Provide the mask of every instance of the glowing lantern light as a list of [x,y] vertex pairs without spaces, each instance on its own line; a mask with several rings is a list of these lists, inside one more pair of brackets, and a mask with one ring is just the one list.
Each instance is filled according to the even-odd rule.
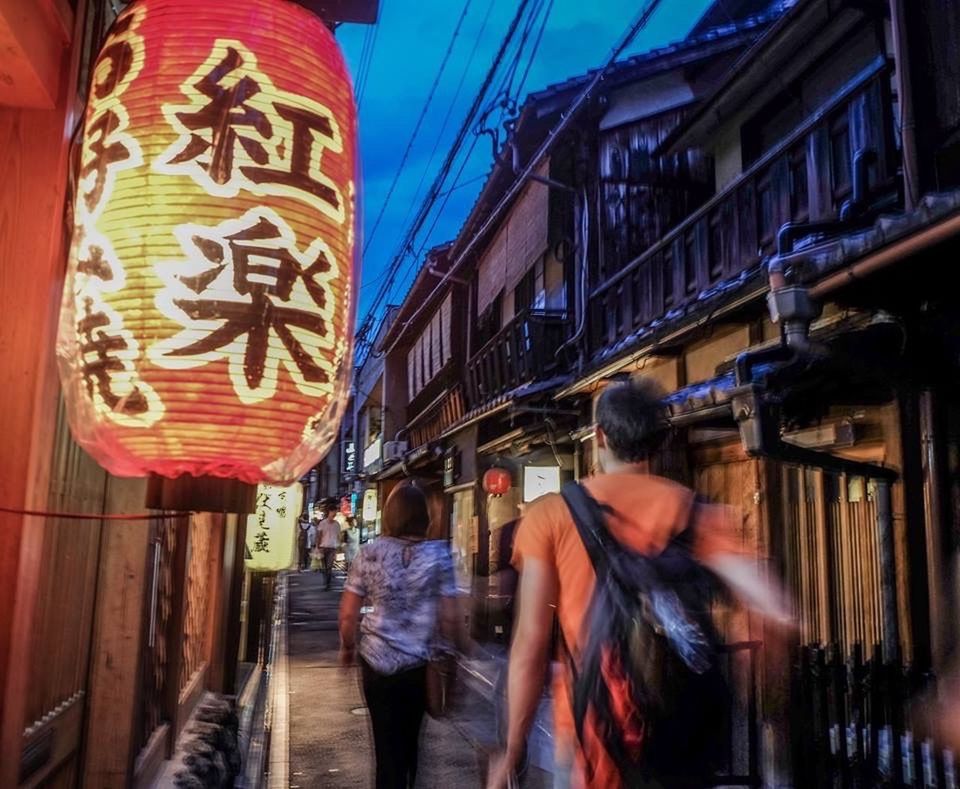
[[76,183],[73,235],[57,350],[71,425],[77,441],[107,469],[120,476],[222,476],[248,483],[294,481],[313,465],[335,441],[350,371],[355,279],[355,108],[350,80],[333,35],[316,16],[287,0],[136,0],[121,14],[95,64]]
[[512,485],[511,474],[506,468],[495,467],[487,470],[484,474],[482,480],[483,489],[488,494],[494,496],[501,496],[507,493],[510,489]]
[[286,487],[279,487],[267,485],[258,485],[255,510],[247,519],[245,567],[252,571],[281,571],[290,568],[295,562],[298,522],[303,503],[303,488],[299,483]]

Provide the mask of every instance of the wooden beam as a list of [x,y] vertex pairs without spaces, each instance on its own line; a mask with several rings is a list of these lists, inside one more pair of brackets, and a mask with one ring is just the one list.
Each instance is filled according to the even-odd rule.
[[224,569],[224,582],[227,588],[226,599],[226,623],[223,647],[222,669],[216,685],[211,683],[212,689],[225,694],[237,694],[241,689],[236,687],[237,679],[237,668],[241,639],[241,626],[240,615],[245,567],[244,559],[246,528],[246,518],[228,514],[226,523],[227,529],[225,544]]
[[60,88],[65,51],[70,42],[72,13],[62,0],[26,3],[21,0],[0,0],[0,50],[3,54],[0,64],[0,104],[17,107],[52,109],[56,106]]

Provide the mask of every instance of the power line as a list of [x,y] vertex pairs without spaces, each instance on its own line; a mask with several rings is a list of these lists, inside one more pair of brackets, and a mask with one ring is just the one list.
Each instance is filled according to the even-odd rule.
[[433,290],[407,320],[407,324],[415,321],[435,293],[453,276],[477,244],[500,218],[505,208],[511,204],[544,158],[552,148],[558,138],[577,115],[581,108],[622,53],[646,25],[660,4],[661,0],[647,0],[645,5],[614,47],[604,65],[596,70],[586,86],[562,115],[558,123],[549,133],[529,162],[494,208],[451,263]]
[[457,104],[462,89],[477,52],[496,0],[490,0],[479,30],[475,37],[472,49],[462,72],[453,96],[449,103],[427,163],[423,170],[412,200],[402,224],[406,227],[421,195],[421,191],[432,166],[450,119]]
[[[373,61],[378,37],[381,25],[379,21],[373,26],[371,39],[367,54],[367,60],[365,65],[361,64],[362,75],[356,93],[356,101],[358,113],[364,97],[365,90],[369,80],[369,76]],[[386,0],[382,0],[379,13],[379,18],[382,19],[385,12]]]
[[522,94],[537,54],[539,50],[554,3],[554,0],[549,0],[536,38],[528,60],[526,68],[518,86],[516,92],[518,98]]
[[[501,109],[495,129],[503,123],[505,114],[515,112],[518,101],[539,48],[555,0],[535,0],[525,24],[515,51],[512,55],[497,93],[482,115],[483,122],[474,131],[474,137],[455,177],[451,188],[433,197],[444,197],[439,207],[434,213],[433,221],[416,249],[411,246],[419,229],[408,240],[408,246],[401,250],[401,258],[397,263],[396,271],[392,267],[385,278],[379,278],[387,289],[386,299],[392,293],[401,292],[411,284],[421,255],[431,242],[433,235],[453,192],[458,188],[459,180],[470,161],[479,136],[490,131],[492,137],[497,140],[496,133],[484,127],[489,116],[499,107]],[[539,18],[539,27],[520,82],[514,88],[514,82],[521,63],[527,43],[537,27]],[[409,254],[410,258],[407,266],[403,269],[402,262]],[[371,308],[368,315],[370,322],[376,310]],[[471,183],[487,176],[483,175],[466,182]],[[361,329],[369,331],[366,319]],[[429,210],[423,217],[424,223],[429,215]],[[494,156],[498,152],[494,145]]]
[[517,11],[486,76],[430,189],[410,228],[399,245],[398,250],[390,265],[386,279],[378,292],[373,304],[369,309],[358,331],[358,344],[364,344],[371,329],[374,317],[382,302],[390,290],[408,249],[412,248],[412,242],[423,225],[462,146],[463,142],[473,125],[474,119],[487,94],[519,25],[524,18],[531,0],[520,0]]
[[365,240],[363,252],[367,252],[385,213],[387,207],[403,172],[407,161],[414,145],[417,141],[420,130],[433,101],[439,84],[445,71],[457,40],[471,5],[471,0],[467,0],[458,20],[452,36],[434,79],[414,128],[370,233]]
[[[542,40],[543,35],[555,0],[548,0],[533,47],[530,53],[523,76],[515,91],[511,90],[504,98],[504,104],[510,108],[515,107],[519,99]],[[454,180],[454,186],[442,195],[444,199],[436,213],[432,224],[425,235],[421,244],[416,253],[418,258],[429,244],[434,232],[454,190],[458,188],[457,184],[466,166],[469,162],[479,136],[475,133],[474,139],[466,156]],[[543,7],[542,2],[531,16],[531,22],[527,28],[528,33],[532,31],[537,16]],[[522,47],[515,56],[515,63],[519,63],[522,56]],[[488,175],[482,175],[468,181],[462,185],[481,179],[485,179]],[[500,120],[502,122],[502,114]]]

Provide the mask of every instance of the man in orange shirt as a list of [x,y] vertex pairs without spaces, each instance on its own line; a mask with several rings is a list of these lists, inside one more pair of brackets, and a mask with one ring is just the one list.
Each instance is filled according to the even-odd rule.
[[[630,382],[610,385],[599,398],[596,409],[596,438],[602,474],[587,479],[583,486],[607,511],[606,526],[615,539],[632,550],[652,557],[658,554],[691,523],[696,526],[691,542],[693,556],[720,576],[750,602],[783,620],[786,608],[779,603],[779,596],[751,575],[751,564],[733,536],[737,524],[730,508],[697,504],[692,490],[648,472],[648,459],[661,445],[667,430],[658,389],[650,383],[636,378]],[[519,600],[509,664],[508,693],[508,733],[505,753],[493,763],[488,780],[489,789],[507,787],[521,754],[539,702],[555,608],[562,634],[572,654],[577,657],[596,580],[592,564],[562,496],[555,494],[541,498],[531,506],[520,524],[515,543],[514,562],[520,572]],[[555,777],[557,787],[587,786],[579,766],[586,746],[593,776],[588,786],[612,789],[621,785],[619,770],[596,739],[585,732],[585,746],[577,740],[570,701],[569,679],[564,671],[554,682],[554,728],[557,766]]]

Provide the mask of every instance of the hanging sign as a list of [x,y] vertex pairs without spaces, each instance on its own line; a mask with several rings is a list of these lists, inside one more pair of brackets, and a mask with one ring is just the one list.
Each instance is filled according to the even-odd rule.
[[256,571],[279,571],[287,569],[294,564],[296,550],[298,522],[303,503],[303,488],[299,483],[286,487],[279,487],[267,485],[258,486],[255,513],[248,516],[246,532],[246,569]]
[[378,502],[377,491],[374,489],[367,489],[364,493],[363,497],[362,514],[363,519],[368,522],[376,521],[378,509]]
[[193,474],[232,478],[249,483],[285,483],[300,478],[336,441],[351,367],[354,304],[356,115],[351,82],[333,34],[317,16],[288,0],[136,0],[121,13],[94,65],[76,178],[72,238],[57,350],[71,427],[77,440],[107,470],[121,476]]

